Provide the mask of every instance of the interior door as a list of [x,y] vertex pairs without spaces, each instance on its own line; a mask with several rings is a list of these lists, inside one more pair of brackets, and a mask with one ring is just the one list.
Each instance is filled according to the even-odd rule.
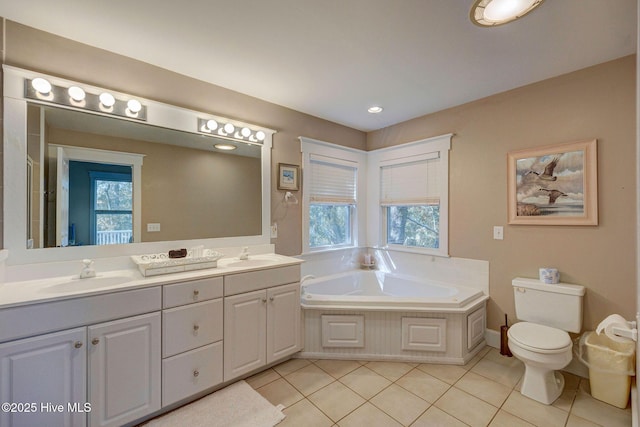
[[57,147],[56,154],[57,175],[56,178],[56,247],[68,246],[69,220],[69,160],[63,147]]

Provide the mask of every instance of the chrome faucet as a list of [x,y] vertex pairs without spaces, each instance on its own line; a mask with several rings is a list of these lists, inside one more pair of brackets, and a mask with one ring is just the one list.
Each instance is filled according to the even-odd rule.
[[95,277],[96,275],[95,269],[92,266],[94,262],[93,260],[89,259],[83,259],[82,261],[84,265],[79,275],[79,278],[82,279]]
[[246,246],[242,248],[242,252],[238,255],[238,259],[241,260],[248,260],[249,256],[248,246],[247,248]]

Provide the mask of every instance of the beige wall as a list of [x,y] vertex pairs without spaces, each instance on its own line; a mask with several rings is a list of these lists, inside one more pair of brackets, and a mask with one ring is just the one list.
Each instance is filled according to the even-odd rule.
[[[257,124],[277,130],[273,140],[272,161],[272,187],[271,210],[272,221],[277,221],[279,238],[274,240],[277,253],[292,255],[301,253],[301,205],[287,205],[283,204],[284,192],[276,190],[277,163],[301,164],[300,144],[297,138],[301,136],[330,141],[355,148],[364,149],[366,145],[366,134],[362,132],[194,79],[139,61],[89,46],[9,21],[5,21],[6,49],[4,59],[6,64],[70,79],[196,110]],[[260,68],[256,67],[256,79],[260,79]]]
[[[515,319],[511,281],[516,276],[537,277],[538,267],[552,266],[560,269],[563,281],[586,285],[584,327],[591,330],[608,314],[619,313],[630,319],[635,317],[636,231],[635,128],[635,56],[629,56],[402,123],[369,134],[367,144],[369,150],[451,132],[455,134],[450,155],[450,252],[451,256],[487,260],[490,264],[490,294],[488,326],[497,330],[506,312]],[[591,138],[598,138],[599,225],[595,227],[507,225],[506,156],[508,151]],[[492,240],[492,228],[496,225],[504,226],[504,241]]]

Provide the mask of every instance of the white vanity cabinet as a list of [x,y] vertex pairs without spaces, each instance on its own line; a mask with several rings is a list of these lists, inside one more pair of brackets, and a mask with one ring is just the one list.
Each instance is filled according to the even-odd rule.
[[[73,413],[68,410],[68,403],[77,403],[82,407],[87,400],[86,391],[86,327],[0,344],[0,376],[2,383],[0,390],[0,403],[9,402],[14,406],[0,412],[0,426],[26,427],[37,426],[64,427],[81,427],[86,425],[86,414],[80,411]],[[63,411],[53,411],[63,405]]]
[[301,347],[300,324],[300,267],[297,265],[224,276],[224,381],[228,381],[299,351]]
[[89,380],[88,389],[92,410],[89,415],[89,426],[96,427],[119,426],[161,409],[161,391],[160,372],[161,351],[160,312],[155,312],[150,314],[117,320],[88,327],[89,352]]
[[217,277],[172,284],[163,286],[163,305],[162,322],[163,326],[162,403],[165,407],[223,382],[223,277]]
[[161,293],[160,286],[135,290],[13,307],[0,310],[0,325],[11,325],[0,330],[0,401],[18,405],[33,404],[37,412],[21,414],[0,412],[1,427],[34,426],[119,426],[147,415],[160,409],[160,385],[161,335],[160,326]]

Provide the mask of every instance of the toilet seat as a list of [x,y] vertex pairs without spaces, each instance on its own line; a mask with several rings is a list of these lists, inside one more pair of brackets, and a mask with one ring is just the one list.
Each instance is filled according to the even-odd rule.
[[528,322],[520,322],[511,326],[508,330],[509,339],[522,348],[537,353],[550,354],[561,353],[572,347],[572,343],[568,332],[551,327]]

